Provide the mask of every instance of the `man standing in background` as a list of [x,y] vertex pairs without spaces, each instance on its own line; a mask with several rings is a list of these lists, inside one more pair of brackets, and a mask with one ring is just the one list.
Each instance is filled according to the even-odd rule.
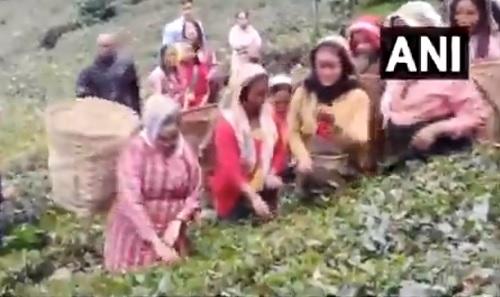
[[120,103],[132,109],[140,115],[140,103],[139,86],[135,66],[131,58],[125,58],[120,55],[118,43],[116,36],[112,34],[100,34],[97,39],[97,56],[91,65],[81,71],[77,81],[76,94],[77,98],[92,97],[96,97]]
[[193,11],[193,0],[180,0],[181,8],[181,16],[175,20],[165,25],[163,33],[162,45],[170,46],[174,43],[183,41],[183,34],[184,26],[186,21],[194,21],[198,23],[202,31],[203,39],[206,38],[204,30],[201,21],[195,19]]

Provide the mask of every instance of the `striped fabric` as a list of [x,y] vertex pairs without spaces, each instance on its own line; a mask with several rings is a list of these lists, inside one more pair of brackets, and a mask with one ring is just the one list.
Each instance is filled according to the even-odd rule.
[[[153,264],[159,260],[150,242],[156,233],[161,239],[170,221],[174,220],[185,207],[190,207],[198,200],[201,180],[200,169],[196,158],[187,145],[182,151],[167,158],[158,150],[148,145],[142,137],[138,136],[133,140],[120,157],[118,165],[118,197],[109,215],[107,224],[104,255],[106,268],[111,271],[120,272]],[[177,243],[176,247],[181,254],[184,246],[188,243],[183,229]]]

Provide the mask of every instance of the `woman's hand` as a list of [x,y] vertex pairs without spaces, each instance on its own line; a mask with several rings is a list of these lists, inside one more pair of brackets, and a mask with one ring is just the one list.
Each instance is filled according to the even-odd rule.
[[264,219],[270,219],[272,216],[272,214],[267,203],[263,200],[261,196],[256,193],[254,193],[250,195],[250,200],[252,207],[257,215],[260,217]]
[[309,156],[305,158],[304,158],[298,162],[298,171],[303,174],[308,174],[312,172],[312,160]]
[[169,246],[159,238],[157,238],[157,239],[153,241],[153,247],[156,253],[162,260],[163,261],[168,264],[173,264],[179,262],[181,258],[174,248]]
[[163,241],[167,244],[171,246],[174,246],[178,239],[181,232],[182,227],[182,223],[183,224],[181,220],[176,219],[176,220],[171,221],[168,225],[163,235]]
[[425,127],[417,132],[413,137],[410,145],[421,151],[425,151],[429,149],[435,141],[438,135],[436,131],[437,130],[432,127]]
[[283,182],[281,178],[273,174],[269,174],[266,178],[265,183],[266,187],[272,189],[279,189],[283,187]]

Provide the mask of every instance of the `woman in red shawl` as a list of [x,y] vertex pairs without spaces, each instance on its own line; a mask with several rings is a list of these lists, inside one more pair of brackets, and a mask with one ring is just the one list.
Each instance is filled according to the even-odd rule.
[[197,157],[179,132],[180,106],[169,98],[160,95],[156,95],[147,100],[143,117],[144,130],[130,140],[119,157],[117,169],[118,196],[109,214],[105,234],[104,259],[106,269],[115,272],[123,272],[161,262],[169,264],[177,261],[188,253],[188,243],[186,235],[186,226],[199,209],[199,197],[201,185],[201,172]]
[[351,50],[358,73],[368,73],[379,74],[380,43],[381,20],[379,17],[370,15],[364,15],[355,20],[347,29],[348,38]]
[[214,174],[211,180],[211,186],[215,207],[219,217],[224,219],[237,220],[249,216],[253,210],[261,218],[269,219],[277,209],[278,203],[278,189],[282,187],[282,181],[278,174],[283,168],[284,153],[281,143],[281,129],[275,118],[272,105],[266,100],[268,95],[268,77],[266,71],[258,64],[244,64],[240,66],[239,76],[233,79],[230,102],[221,109],[221,115],[216,124],[215,131],[215,145],[216,153]]

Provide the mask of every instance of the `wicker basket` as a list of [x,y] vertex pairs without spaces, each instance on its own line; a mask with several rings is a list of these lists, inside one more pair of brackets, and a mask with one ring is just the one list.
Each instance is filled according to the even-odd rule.
[[494,112],[487,125],[487,134],[488,140],[497,144],[497,147],[500,146],[500,83],[500,61],[496,60],[497,61],[489,61],[471,65],[471,76],[483,95],[484,99],[488,101],[493,108]]
[[325,155],[313,154],[311,156],[313,163],[313,179],[322,183],[330,184],[335,187],[341,187],[345,186],[346,182],[342,177],[342,174],[348,171],[349,163],[349,155],[345,154],[333,155]]
[[206,137],[217,114],[218,109],[216,104],[212,104],[201,107],[190,109],[182,113],[181,130],[184,136],[193,147],[193,148],[197,149]]
[[93,98],[87,98],[83,100],[59,103],[51,106],[46,110],[46,126],[48,138],[50,179],[52,184],[52,197],[56,204],[81,216],[86,216],[105,210],[116,193],[116,182],[115,171],[117,156],[125,143],[133,133],[137,131],[140,125],[137,115],[130,109],[122,105],[110,101]]
[[200,162],[205,178],[208,176],[213,168],[215,150],[213,140],[213,131],[216,118],[218,114],[218,108],[217,104],[211,104],[206,106],[185,111],[182,116],[181,125],[181,129],[184,136],[193,149],[195,149],[200,157]]

